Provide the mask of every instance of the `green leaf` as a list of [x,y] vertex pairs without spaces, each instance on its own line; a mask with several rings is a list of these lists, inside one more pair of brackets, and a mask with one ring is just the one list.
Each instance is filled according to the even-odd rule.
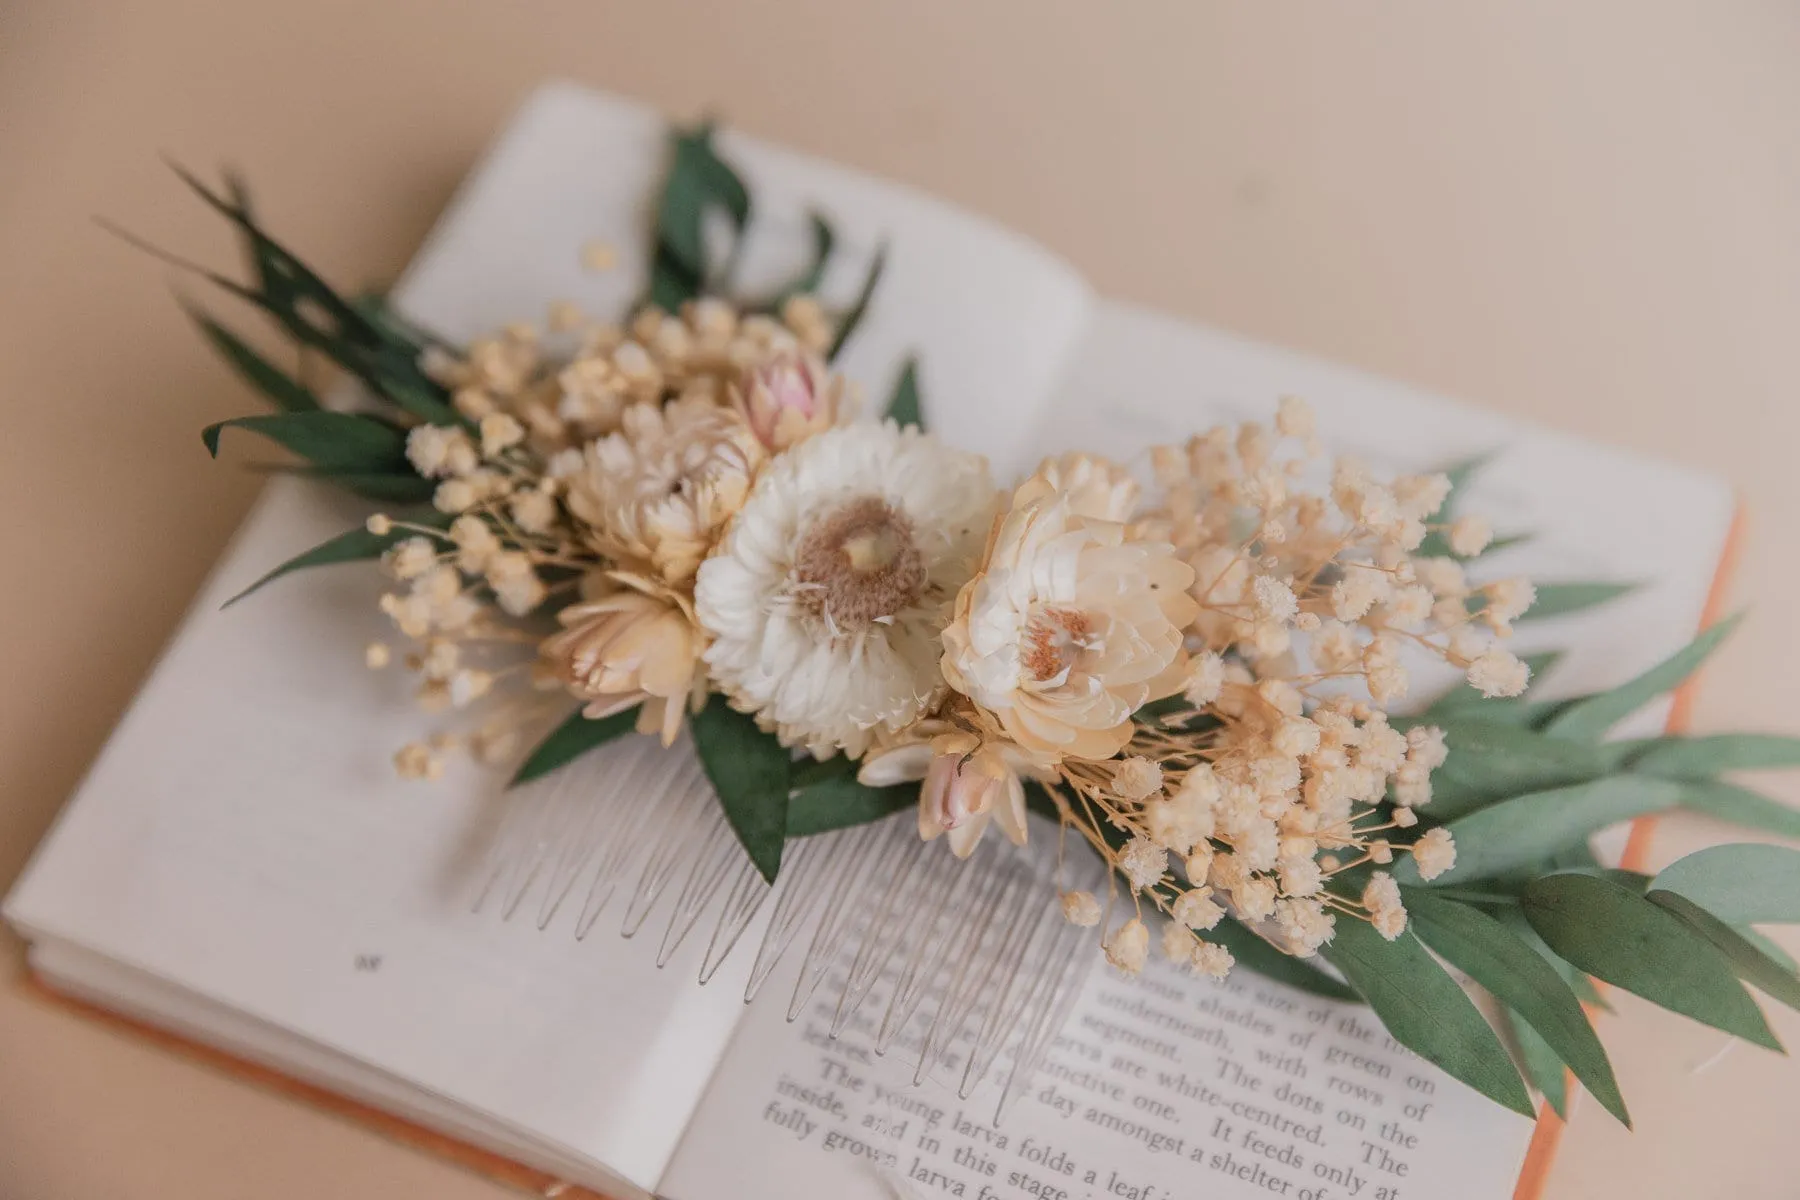
[[[1669,781],[1617,776],[1568,787],[1533,793],[1496,803],[1450,822],[1448,828],[1456,844],[1456,865],[1436,878],[1457,883],[1494,876],[1545,858],[1598,830],[1645,813],[1677,806],[1681,787]],[[1416,865],[1409,856],[1394,865],[1394,876],[1405,883],[1419,882]]]
[[1527,1117],[1534,1115],[1529,1095],[1501,1040],[1463,990],[1410,931],[1389,943],[1364,920],[1339,919],[1333,939],[1320,951],[1366,999],[1394,1039],[1464,1083],[1506,1107]]
[[1222,945],[1231,952],[1237,964],[1273,980],[1328,999],[1360,1003],[1361,997],[1357,992],[1305,960],[1282,952],[1232,918],[1226,918],[1204,935],[1205,939]]
[[217,458],[220,436],[226,428],[235,427],[261,434],[319,467],[340,471],[385,474],[410,470],[405,453],[407,433],[385,422],[365,415],[330,411],[303,411],[243,417],[218,422],[203,429],[203,442],[211,455]]
[[1598,746],[1551,737],[1530,729],[1485,719],[1485,711],[1481,717],[1467,718],[1453,714],[1438,722],[1446,733],[1449,754],[1444,764],[1433,773],[1430,815],[1440,820],[1462,816],[1506,798],[1593,781],[1609,773],[1609,752]]
[[208,273],[209,280],[268,314],[298,343],[316,349],[366,384],[373,395],[427,421],[443,424],[466,424],[450,404],[445,389],[425,375],[417,360],[423,345],[391,323],[375,324],[292,253],[268,235],[253,217],[241,182],[229,181],[230,198],[217,194],[176,164],[170,166],[203,199],[238,227],[258,282],[252,289]]
[[1670,912],[1611,881],[1586,874],[1556,874],[1534,881],[1523,894],[1523,912],[1554,952],[1587,973],[1670,1010],[1773,1050],[1781,1048],[1751,996],[1743,989],[1725,958],[1710,942]]
[[884,241],[876,250],[860,291],[850,307],[841,319],[839,327],[826,355],[828,362],[835,361],[841,351],[860,324],[865,315],[879,280],[885,269],[888,247]]
[[1606,1053],[1568,983],[1532,948],[1508,930],[1500,921],[1474,908],[1438,897],[1425,889],[1407,888],[1403,893],[1410,920],[1420,939],[1441,957],[1471,977],[1534,1029],[1608,1111],[1629,1128],[1630,1119]]
[[1442,692],[1418,715],[1395,723],[1402,726],[1472,720],[1493,724],[1530,728],[1544,709],[1544,704],[1529,698],[1529,689],[1537,687],[1545,675],[1553,669],[1563,656],[1561,651],[1548,651],[1522,657],[1529,671],[1528,693],[1518,697],[1486,697],[1464,682],[1459,682]]
[[1544,1096],[1547,1102],[1559,1117],[1566,1119],[1568,1114],[1568,1070],[1554,1049],[1526,1022],[1516,1013],[1503,1007],[1499,1015],[1518,1052],[1527,1078]]
[[221,356],[248,382],[283,412],[317,411],[321,406],[315,395],[295,379],[271,364],[228,329],[197,308],[183,302],[183,306]]
[[1520,621],[1545,619],[1572,614],[1606,603],[1637,590],[1641,585],[1637,583],[1581,582],[1539,583],[1536,588],[1536,598],[1530,608],[1520,617]]
[[1648,702],[1682,683],[1735,629],[1743,617],[1739,614],[1714,624],[1682,650],[1635,678],[1609,691],[1590,696],[1563,709],[1546,725],[1546,731],[1556,736],[1573,740],[1598,740],[1616,723]]
[[1589,977],[1556,954],[1532,927],[1517,903],[1510,907],[1496,910],[1495,916],[1551,966],[1571,989],[1585,1007],[1612,1012],[1612,1007]]
[[1790,1008],[1800,1010],[1800,978],[1776,961],[1732,927],[1686,897],[1673,892],[1652,889],[1645,898],[1675,914],[1714,945],[1726,958],[1739,978]]
[[1745,843],[1710,847],[1685,856],[1663,870],[1652,881],[1651,888],[1677,893],[1700,905],[1720,919],[1733,924],[1778,923],[1800,923],[1800,851],[1769,844]]
[[778,310],[785,301],[795,296],[815,293],[820,285],[836,242],[835,232],[827,220],[817,211],[808,214],[813,243],[811,259],[806,267],[795,278],[778,290],[771,300],[759,307],[772,311]]
[[1740,786],[1720,781],[1686,781],[1681,784],[1681,806],[1739,826],[1756,829],[1791,838],[1800,838],[1800,810]]
[[915,354],[906,360],[889,402],[885,416],[903,428],[909,426],[923,430],[924,426],[921,412],[917,375],[918,358]]
[[1700,737],[1673,737],[1660,739],[1632,762],[1633,770],[1669,778],[1688,779],[1708,779],[1725,771],[1776,769],[1800,766],[1800,737],[1766,734],[1731,734]]
[[754,864],[767,881],[773,884],[779,869],[788,822],[791,759],[774,735],[759,730],[752,716],[732,709],[722,695],[714,694],[692,721],[693,736],[700,760],[720,799],[725,815]]
[[702,293],[713,279],[705,242],[705,222],[708,211],[722,211],[735,226],[734,257],[750,215],[751,199],[740,177],[713,149],[713,125],[704,122],[689,130],[672,130],[670,136],[671,158],[658,204],[648,301],[670,312]]
[[286,473],[316,480],[368,499],[398,504],[426,504],[433,498],[438,484],[411,471],[381,473],[339,470],[302,466],[282,469]]
[[[303,568],[377,559],[388,549],[399,542],[417,535],[417,530],[397,528],[385,535],[376,535],[362,527],[346,532],[286,561],[225,602],[222,607],[230,607],[274,580]],[[407,519],[410,524],[442,528],[448,525],[450,518],[447,514],[432,513]]]
[[804,778],[799,768],[794,769],[786,819],[786,832],[789,837],[807,836],[875,821],[918,802],[920,787],[917,783],[900,784],[884,787],[872,787],[856,780],[856,762],[840,756],[816,765],[823,769],[809,772]]
[[1790,974],[1800,975],[1800,964],[1783,946],[1752,926],[1746,925],[1732,925],[1733,930]]
[[509,786],[517,786],[549,774],[580,755],[635,730],[639,708],[634,707],[600,718],[586,718],[580,708],[574,711],[542,740],[529,754],[512,777]]

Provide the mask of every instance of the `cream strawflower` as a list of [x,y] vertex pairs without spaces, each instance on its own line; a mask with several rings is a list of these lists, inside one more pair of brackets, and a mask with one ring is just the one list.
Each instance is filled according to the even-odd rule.
[[666,582],[679,583],[692,576],[726,524],[742,505],[766,452],[740,414],[699,397],[678,399],[666,405],[638,404],[625,409],[620,430],[588,446],[583,469],[571,482],[567,502],[572,513],[590,526],[594,548],[615,559],[646,564]]
[[[944,631],[943,673],[951,686],[990,712],[1019,746],[1051,762],[1066,756],[1105,760],[1122,749],[1132,734],[1131,714],[1148,701],[1181,689],[1187,673],[1181,631],[1198,613],[1189,592],[1195,573],[1163,542],[1132,540],[1124,523],[1080,515],[1106,493],[1070,476],[1062,460],[1054,460],[1016,492],[1011,508],[991,536],[981,571],[957,596],[954,620]],[[1058,490],[1056,481],[1069,482],[1075,491]]]
[[770,462],[717,551],[698,571],[695,596],[699,622],[713,640],[705,656],[716,683],[741,709],[755,713],[789,745],[801,745],[821,757],[840,749],[860,757],[877,733],[896,734],[932,708],[943,694],[938,639],[957,589],[970,577],[996,498],[984,458],[950,448],[920,430],[883,423],[845,426],[819,434]]
[[608,572],[593,598],[569,605],[556,614],[564,629],[543,642],[539,654],[553,675],[577,697],[587,702],[583,715],[597,719],[641,704],[637,729],[659,734],[665,747],[672,743],[679,731],[683,715],[697,691],[700,636],[687,603],[679,594],[623,572]]

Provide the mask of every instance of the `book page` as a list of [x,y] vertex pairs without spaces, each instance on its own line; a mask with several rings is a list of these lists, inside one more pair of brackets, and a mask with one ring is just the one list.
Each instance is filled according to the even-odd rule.
[[[1300,1200],[1477,1200],[1511,1196],[1532,1126],[1392,1043],[1368,1009],[1321,1000],[1240,969],[1218,985],[1156,963],[1137,981],[1098,967],[1027,1099],[994,1126],[992,1099],[959,1100],[947,1087],[908,1088],[909,1063],[873,1057],[855,1023],[835,1042],[824,1036],[832,1013],[813,1009],[790,1026],[761,1004],[738,1035],[662,1185],[671,1200],[778,1197],[1031,1197],[1064,1200],[1296,1197]],[[1658,661],[1693,637],[1729,531],[1733,497],[1717,480],[1495,416],[1332,364],[1110,301],[1102,303],[1027,459],[1077,448],[1140,463],[1149,444],[1180,441],[1218,422],[1269,421],[1281,395],[1301,395],[1314,406],[1324,446],[1391,471],[1433,470],[1478,453],[1494,453],[1465,500],[1505,533],[1531,531],[1533,540],[1495,555],[1492,571],[1544,580],[1635,580],[1639,590],[1599,611],[1525,625],[1515,641],[1520,652],[1553,647],[1571,651],[1544,685],[1550,694],[1614,685]],[[1621,732],[1660,733],[1667,705],[1634,715]],[[1419,683],[1420,698],[1456,681],[1449,674]]]
[[944,1196],[974,1200],[1248,1200],[1269,1197],[1308,1200],[1501,1200],[1510,1195],[1533,1123],[1490,1102],[1391,1041],[1367,1008],[1323,1000],[1240,969],[1223,981],[1201,978],[1158,959],[1135,980],[1097,967],[1029,1091],[996,1122],[991,1091],[960,1099],[944,1079],[911,1086],[912,1062],[899,1050],[872,1054],[871,1031],[854,1021],[835,1041],[828,1037],[833,1006],[817,1002],[790,1025],[777,1004],[754,1004],[658,1191],[671,1200],[935,1200]]
[[[510,921],[472,910],[477,866],[502,797],[503,776],[462,765],[431,786],[396,780],[388,756],[432,729],[396,673],[370,674],[360,663],[364,644],[393,635],[375,603],[383,581],[369,565],[298,572],[228,610],[223,603],[284,559],[360,524],[368,509],[286,478],[270,484],[107,748],[7,902],[7,916],[29,936],[55,940],[148,977],[320,1047],[319,1062],[350,1059],[499,1131],[489,1143],[541,1145],[564,1161],[595,1163],[645,1188],[659,1176],[742,1011],[744,956],[729,962],[709,988],[695,985],[701,947],[691,942],[661,971],[654,938],[619,939],[621,898],[583,943],[572,937],[570,911],[539,933],[536,906]],[[726,150],[743,163],[758,205],[746,287],[791,275],[809,250],[804,208],[816,204],[836,219],[845,252],[828,290],[853,294],[879,237],[891,243],[889,269],[845,360],[883,395],[906,353],[920,352],[926,413],[972,445],[987,439],[982,422],[1039,416],[1086,310],[1086,291],[1068,269],[1020,238],[923,196],[745,139],[727,137]],[[456,340],[542,315],[551,300],[571,299],[592,313],[617,312],[639,289],[649,205],[664,162],[666,125],[651,110],[562,84],[540,90],[461,192],[395,294],[403,312]],[[582,246],[595,240],[615,247],[620,268],[599,274],[582,267]],[[660,782],[645,770],[632,777],[652,803]],[[605,753],[637,754],[632,738]]]

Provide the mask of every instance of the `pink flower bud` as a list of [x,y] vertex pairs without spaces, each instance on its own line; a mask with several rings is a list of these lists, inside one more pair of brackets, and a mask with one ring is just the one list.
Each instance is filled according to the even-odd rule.
[[815,360],[795,355],[782,355],[746,372],[738,387],[733,389],[733,398],[755,435],[770,449],[780,451],[837,423],[840,387]]

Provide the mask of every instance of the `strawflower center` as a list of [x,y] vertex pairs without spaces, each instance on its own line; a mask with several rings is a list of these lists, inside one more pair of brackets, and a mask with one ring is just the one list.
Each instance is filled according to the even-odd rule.
[[877,496],[854,498],[826,514],[804,535],[794,559],[795,603],[833,632],[859,632],[898,613],[919,599],[927,587],[926,563],[916,543],[913,526],[907,516]]

